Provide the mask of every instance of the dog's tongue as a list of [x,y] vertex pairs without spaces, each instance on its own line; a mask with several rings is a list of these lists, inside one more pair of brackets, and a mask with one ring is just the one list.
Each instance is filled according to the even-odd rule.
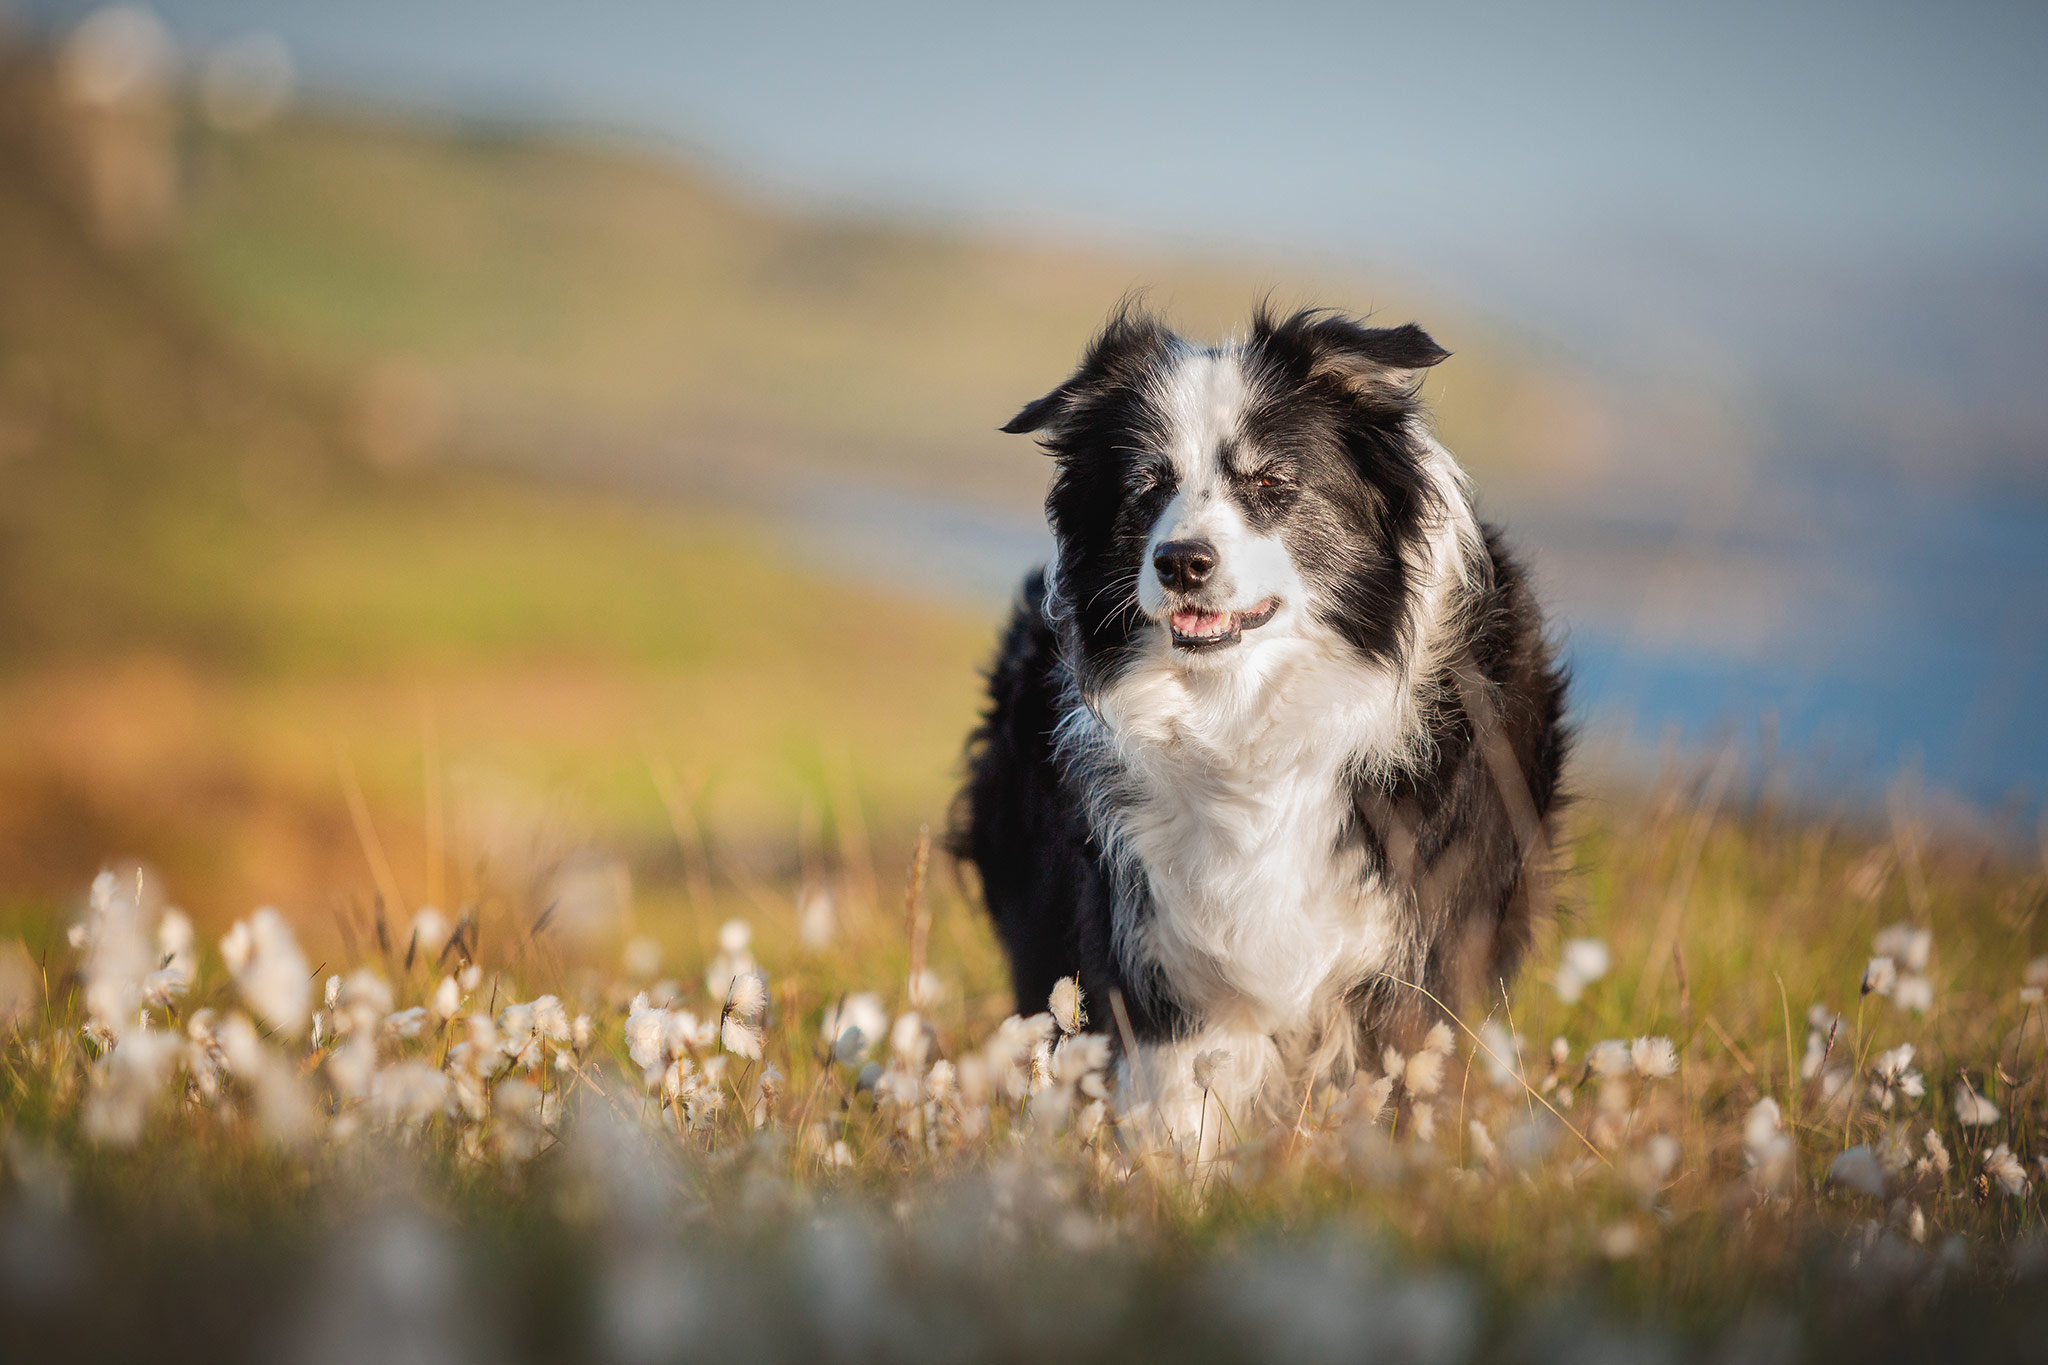
[[1181,610],[1171,614],[1170,623],[1174,632],[1184,638],[1198,638],[1228,634],[1231,622],[1231,612],[1206,612],[1191,610]]

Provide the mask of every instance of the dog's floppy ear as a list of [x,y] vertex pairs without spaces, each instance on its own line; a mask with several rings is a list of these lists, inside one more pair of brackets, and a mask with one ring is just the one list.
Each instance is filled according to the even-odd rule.
[[1255,323],[1255,336],[1270,349],[1294,355],[1309,375],[1328,375],[1338,378],[1363,398],[1412,398],[1422,372],[1451,355],[1414,322],[1386,328],[1367,327],[1358,320],[1324,309],[1303,309],[1278,322],[1263,313]]
[[1066,424],[1078,407],[1094,396],[1131,379],[1172,340],[1164,325],[1129,299],[1122,303],[1090,344],[1074,374],[1046,395],[1028,404],[999,429],[1009,435],[1045,431],[1047,448],[1057,454]]
[[1074,381],[1070,380],[1044,396],[1026,405],[1023,410],[998,429],[1007,434],[1023,434],[1038,431],[1051,425],[1055,417],[1065,409],[1075,387]]

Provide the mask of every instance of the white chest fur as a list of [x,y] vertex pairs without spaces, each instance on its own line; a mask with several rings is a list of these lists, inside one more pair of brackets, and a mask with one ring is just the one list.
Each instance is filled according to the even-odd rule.
[[1397,927],[1385,897],[1368,880],[1359,853],[1339,847],[1350,806],[1345,771],[1361,757],[1402,743],[1401,682],[1391,672],[1372,669],[1333,641],[1296,638],[1258,643],[1225,667],[1187,668],[1164,649],[1128,671],[1089,709],[1070,718],[1066,740],[1094,750],[1096,775],[1110,777],[1115,793],[1094,810],[1098,835],[1145,874],[1151,907],[1142,917],[1120,906],[1118,944],[1127,961],[1153,963],[1202,1024],[1270,1035],[1289,1031],[1383,964],[1393,953]]

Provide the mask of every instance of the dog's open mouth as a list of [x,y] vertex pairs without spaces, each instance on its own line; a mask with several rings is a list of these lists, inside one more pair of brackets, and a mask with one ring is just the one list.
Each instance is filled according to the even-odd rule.
[[1244,632],[1257,629],[1272,620],[1278,608],[1276,599],[1268,598],[1249,609],[1241,611],[1206,611],[1195,609],[1176,610],[1167,617],[1173,645],[1180,649],[1194,651],[1228,647],[1239,642]]

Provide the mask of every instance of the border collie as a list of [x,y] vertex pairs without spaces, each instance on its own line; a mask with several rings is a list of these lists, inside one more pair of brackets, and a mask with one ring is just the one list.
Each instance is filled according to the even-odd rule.
[[1216,347],[1193,344],[1127,304],[1089,346],[1077,372],[1002,428],[1037,435],[1057,464],[1046,506],[1056,548],[1052,564],[1027,578],[989,680],[989,710],[972,740],[953,846],[975,865],[1024,1010],[1041,1009],[1056,979],[1075,973],[1150,1101],[1173,1132],[1192,1134],[1212,1095],[1238,1123],[1258,1112],[1291,1117],[1321,1087],[1343,1088],[1391,1044],[1409,1045],[1440,1013],[1498,990],[1527,943],[1551,855],[1550,815],[1568,739],[1560,721],[1564,681],[1522,570],[1474,512],[1465,475],[1431,433],[1417,399],[1420,373],[1448,355],[1416,325],[1377,329],[1323,309],[1255,317],[1248,336]]

